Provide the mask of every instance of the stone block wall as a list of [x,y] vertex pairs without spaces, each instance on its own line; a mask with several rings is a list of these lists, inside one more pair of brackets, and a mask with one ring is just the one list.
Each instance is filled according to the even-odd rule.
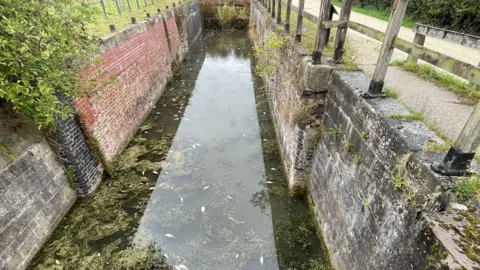
[[175,67],[183,58],[184,51],[180,49],[182,38],[176,23],[174,10],[168,10],[146,21],[130,27],[105,39],[101,48],[102,54],[97,57],[104,61],[84,74],[84,78],[88,78],[99,72],[104,73],[105,78],[114,78],[114,82],[103,89],[95,89],[99,92],[76,101],[76,107],[87,134],[95,142],[107,165],[121,152],[141,123],[163,92],[165,86]]
[[323,77],[325,85],[329,88],[327,96],[323,124],[325,131],[316,149],[309,189],[318,221],[333,264],[338,269],[419,269],[426,264],[431,245],[434,241],[430,230],[421,213],[425,211],[434,211],[441,206],[438,199],[442,192],[442,181],[446,181],[431,171],[429,167],[436,157],[426,155],[422,150],[422,146],[431,141],[439,141],[435,134],[426,128],[422,122],[417,120],[397,120],[388,118],[390,114],[409,114],[408,110],[396,100],[388,99],[367,100],[360,97],[361,93],[368,89],[370,78],[361,72],[333,71],[331,78]]
[[0,150],[0,269],[24,269],[30,260],[40,248],[76,199],[75,191],[70,187],[66,174],[49,145],[33,124],[23,125],[20,129],[16,128],[11,130],[0,120],[2,130],[0,138],[10,152],[8,156]]
[[[277,135],[282,153],[290,187],[297,193],[305,192],[305,187],[313,156],[314,144],[310,140],[309,132],[317,127],[323,111],[325,92],[318,84],[313,87],[300,78],[304,77],[303,73],[308,74],[313,67],[308,61],[304,61],[304,57],[309,52],[287,40],[285,45],[278,52],[278,58],[281,62],[272,60],[271,65],[275,65],[278,69],[277,73],[264,76],[264,81],[268,95],[276,128]],[[277,26],[265,9],[259,2],[255,1],[252,5],[250,21],[255,30],[256,37],[255,41],[257,46],[262,46],[270,33],[285,34],[281,31],[277,31]],[[303,114],[308,114],[307,120]]]

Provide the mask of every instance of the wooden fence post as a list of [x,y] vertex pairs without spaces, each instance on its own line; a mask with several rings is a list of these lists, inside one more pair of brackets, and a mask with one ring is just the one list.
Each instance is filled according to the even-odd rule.
[[267,0],[267,12],[269,13],[271,10],[271,0]]
[[290,26],[291,14],[291,10],[292,0],[288,0],[287,3],[286,17],[285,30],[288,34],[290,31]]
[[[275,0],[272,0],[272,4],[271,11],[272,12],[271,15],[272,18],[275,18],[275,8],[276,8],[275,4]],[[282,0],[277,0],[280,1]]]
[[128,8],[130,12],[132,11],[131,4],[130,0],[127,0],[127,2]]
[[141,8],[140,3],[140,1],[138,0],[136,0],[137,8],[141,9],[139,8]]
[[100,0],[100,2],[104,16],[107,17],[108,17],[108,15],[105,4],[104,0]]
[[331,0],[321,0],[319,14],[318,19],[319,21],[317,27],[314,50],[312,54],[312,58],[313,64],[321,64],[321,55],[325,46],[327,42],[326,37],[327,39],[327,33],[328,28],[323,27],[322,23],[329,20],[330,13],[331,9]]
[[296,38],[295,36],[296,41],[300,43],[301,42],[301,38],[303,27],[303,13],[305,0],[299,0],[298,11],[297,23],[296,30]]
[[[426,37],[427,36],[417,33],[416,32],[413,41],[413,43],[416,44],[420,46],[424,46],[425,41]],[[407,60],[408,61],[414,62],[416,63],[418,62],[418,58],[413,56],[409,54]]]
[[470,166],[471,161],[474,157],[476,151],[480,145],[480,103],[478,103],[470,116],[461,133],[457,139],[454,146],[451,147],[444,159],[441,163],[432,165],[431,168],[436,172],[443,175],[454,176],[461,176],[465,175]]
[[[348,27],[348,21],[347,24],[343,27],[338,27],[334,45],[334,56],[333,58],[336,63],[340,63],[343,62],[343,58],[345,51],[345,44]],[[341,11],[339,16],[339,20],[345,20],[349,21],[354,0],[344,0],[342,3]]]
[[121,9],[120,5],[119,0],[115,0],[116,5],[118,13],[121,15]]
[[397,36],[401,26],[406,10],[409,0],[395,0],[394,4],[390,18],[385,35],[385,38],[383,42],[380,50],[380,54],[376,64],[375,69],[368,91],[364,97],[367,98],[376,98],[380,97],[384,95],[382,92],[384,84],[384,80],[387,72],[388,67],[394,48],[394,41]]
[[144,0],[145,7],[147,7],[147,0]]
[[282,16],[281,10],[282,4],[282,0],[278,0],[278,4],[277,19],[277,24],[281,24],[281,14]]

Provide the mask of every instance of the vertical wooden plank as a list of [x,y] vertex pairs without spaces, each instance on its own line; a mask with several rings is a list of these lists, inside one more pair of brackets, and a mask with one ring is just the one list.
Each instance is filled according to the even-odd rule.
[[116,5],[118,13],[121,14],[121,9],[119,0],[115,0]]
[[303,26],[303,13],[305,0],[299,0],[298,11],[297,23],[296,30],[296,34],[295,39],[297,42],[301,42],[301,38]]
[[288,34],[290,31],[290,26],[291,14],[291,10],[292,0],[288,0],[287,3],[286,17],[285,20],[286,21],[285,26],[285,30]]
[[[272,4],[271,11],[272,12],[271,15],[272,18],[275,18],[275,8],[276,8],[275,4],[275,0],[272,0]],[[277,0],[280,1],[282,0]]]
[[376,64],[374,73],[366,97],[369,98],[376,98],[382,96],[384,81],[394,48],[393,44],[397,36],[401,26],[406,10],[409,0],[395,0],[395,1],[385,35],[385,38],[383,42],[380,50],[380,54]]
[[271,0],[267,0],[267,12],[269,13],[271,10]]
[[[338,28],[335,40],[334,47],[334,62],[339,63],[343,62],[343,58],[345,51],[345,47],[344,49],[345,44],[348,26],[348,24],[344,27]],[[354,0],[344,0],[342,3],[341,11],[339,16],[339,20],[349,20]]]
[[[427,36],[417,33],[416,32],[413,41],[413,43],[418,45],[420,46],[424,46],[425,41],[426,37]],[[407,60],[413,62],[417,63],[418,62],[418,58],[411,55],[408,55],[408,56]]]
[[277,19],[277,24],[281,24],[281,17],[282,13],[281,10],[282,4],[282,0],[278,0],[278,4]]
[[101,7],[104,15],[106,17],[108,17],[108,15],[105,4],[104,0],[100,0]]
[[313,64],[319,64],[321,61],[321,55],[326,44],[327,32],[328,28],[323,28],[322,22],[330,20],[329,19],[331,8],[331,0],[321,0],[320,4],[319,17],[318,15],[319,21],[317,27],[314,50],[312,54],[312,58]]
[[[330,38],[331,27],[327,29],[326,40],[326,45],[328,45]],[[334,8],[332,4],[331,7],[330,12],[328,18],[329,16],[329,21],[332,21],[334,12]]]
[[465,153],[473,153],[477,150],[480,145],[480,103],[478,103],[470,116],[461,133],[457,139],[455,145],[455,147],[459,149]]

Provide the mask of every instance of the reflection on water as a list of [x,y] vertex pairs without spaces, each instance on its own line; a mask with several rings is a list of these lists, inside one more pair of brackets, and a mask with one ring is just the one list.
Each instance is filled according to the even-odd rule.
[[58,269],[170,269],[181,264],[194,269],[329,269],[315,230],[313,219],[303,199],[289,196],[273,126],[261,80],[252,74],[252,53],[246,32],[207,32],[202,42],[192,49],[178,76],[169,86],[127,148],[118,159],[112,176],[104,181],[93,198],[79,200],[29,267],[33,269],[53,268]]

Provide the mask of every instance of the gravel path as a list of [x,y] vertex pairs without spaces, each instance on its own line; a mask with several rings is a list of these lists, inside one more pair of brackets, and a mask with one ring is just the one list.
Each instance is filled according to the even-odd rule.
[[[423,113],[426,120],[435,125],[449,138],[453,140],[457,138],[471,113],[474,107],[468,105],[462,104],[455,94],[447,91],[438,86],[415,75],[404,71],[396,67],[389,67],[385,81],[386,86],[396,89],[399,94],[399,99],[411,110]],[[369,75],[373,74],[374,69],[382,43],[348,28],[348,38],[350,43],[350,47],[354,52],[355,60],[364,71]],[[480,60],[480,50],[477,50],[434,38],[426,37],[425,47],[442,53],[452,57],[474,65],[478,64]],[[385,31],[388,23],[382,20],[354,12],[351,15],[351,20],[368,26],[381,31]],[[305,4],[305,9],[311,13],[317,15],[320,4],[320,0],[308,0]],[[401,38],[412,42],[414,34],[411,29],[402,27],[399,34],[400,39]],[[398,60],[406,60],[408,55],[402,51],[394,50],[391,61]],[[298,0],[291,0],[294,6],[298,6]],[[334,16],[334,20],[339,18]],[[336,10],[340,11],[340,7]]]

